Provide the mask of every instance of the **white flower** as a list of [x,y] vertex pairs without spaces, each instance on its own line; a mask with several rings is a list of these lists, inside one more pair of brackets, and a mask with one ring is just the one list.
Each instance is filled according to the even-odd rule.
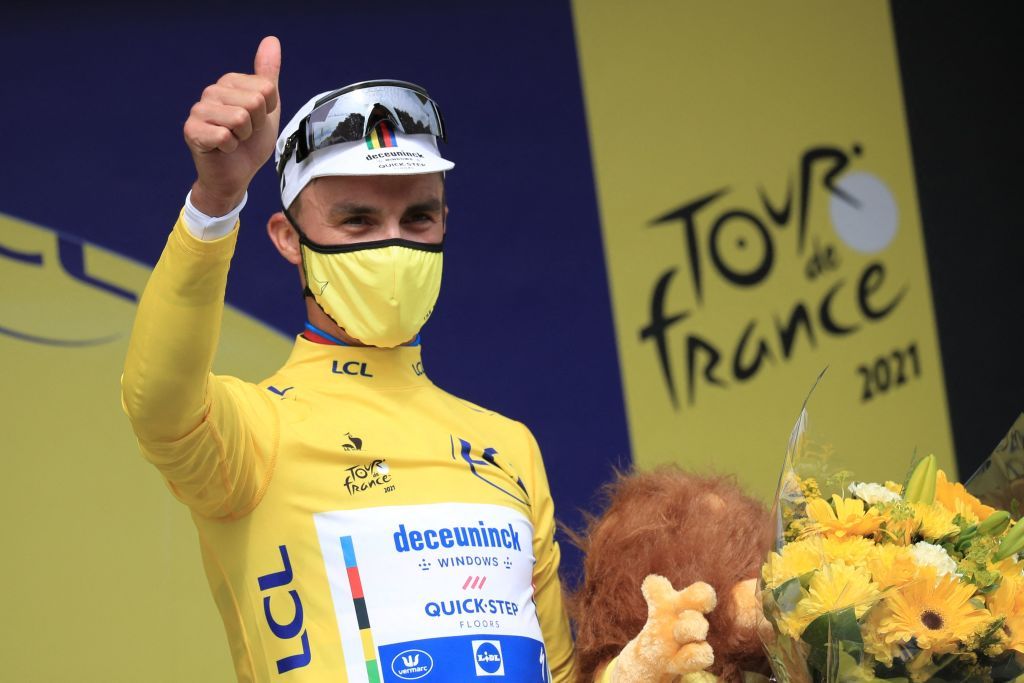
[[855,482],[850,484],[848,488],[853,495],[870,505],[895,501],[900,499],[900,496],[881,485],[876,483],[863,482],[859,483]]
[[933,567],[936,571],[937,576],[943,575],[956,572],[957,567],[956,563],[941,546],[929,543],[921,540],[910,548],[911,555],[918,566],[926,566]]

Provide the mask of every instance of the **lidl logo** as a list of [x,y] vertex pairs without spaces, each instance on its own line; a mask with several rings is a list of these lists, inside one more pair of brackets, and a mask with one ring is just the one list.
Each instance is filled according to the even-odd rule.
[[430,654],[425,651],[416,649],[402,651],[393,658],[391,665],[392,671],[399,678],[405,680],[415,680],[427,676],[433,669],[434,663]]
[[492,640],[472,640],[475,671],[477,676],[504,676],[503,658],[500,641]]

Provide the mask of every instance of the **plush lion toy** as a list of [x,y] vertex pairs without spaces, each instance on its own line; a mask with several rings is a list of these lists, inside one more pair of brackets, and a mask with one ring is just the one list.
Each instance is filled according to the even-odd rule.
[[652,472],[621,475],[604,489],[609,502],[603,515],[590,520],[586,533],[573,538],[585,553],[583,582],[568,603],[575,629],[579,683],[665,683],[678,680],[717,680],[729,683],[743,681],[746,675],[771,673],[757,630],[765,628],[757,592],[757,579],[770,542],[771,522],[766,507],[742,493],[732,476],[701,477],[668,465]]

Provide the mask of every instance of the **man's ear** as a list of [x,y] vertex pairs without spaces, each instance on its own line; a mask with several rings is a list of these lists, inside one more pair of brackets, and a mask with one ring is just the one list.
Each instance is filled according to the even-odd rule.
[[449,213],[449,207],[447,201],[447,188],[445,182],[446,173],[442,171],[440,175],[442,187],[441,201],[442,209],[442,237],[446,236],[447,228],[447,221]]
[[297,232],[282,212],[277,212],[270,217],[267,224],[267,233],[275,247],[284,258],[293,265],[299,265],[301,261],[301,256],[299,240]]

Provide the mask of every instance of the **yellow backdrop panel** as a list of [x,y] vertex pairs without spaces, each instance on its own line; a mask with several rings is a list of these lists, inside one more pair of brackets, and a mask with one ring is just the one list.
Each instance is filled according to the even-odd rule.
[[[6,589],[3,625],[4,681],[230,681],[234,677],[223,629],[204,577],[195,532],[186,508],[173,499],[155,470],[143,461],[120,406],[119,380],[135,306],[131,296],[141,294],[149,269],[97,247],[66,241],[62,247],[53,231],[0,215],[0,344],[4,379],[3,440],[0,451],[5,473],[0,479],[0,516],[3,520],[4,550],[0,576]],[[230,307],[226,312],[216,371],[256,379],[270,374],[286,355],[291,342]]]
[[754,491],[766,497],[773,493],[787,438],[808,389],[824,366],[830,368],[809,414],[860,477],[902,477],[913,452],[935,452],[948,470],[954,457],[891,23],[886,2],[822,3],[814,1],[770,3],[703,1],[684,2],[577,0],[574,14],[617,336],[634,458],[644,466],[668,460],[734,472]]

